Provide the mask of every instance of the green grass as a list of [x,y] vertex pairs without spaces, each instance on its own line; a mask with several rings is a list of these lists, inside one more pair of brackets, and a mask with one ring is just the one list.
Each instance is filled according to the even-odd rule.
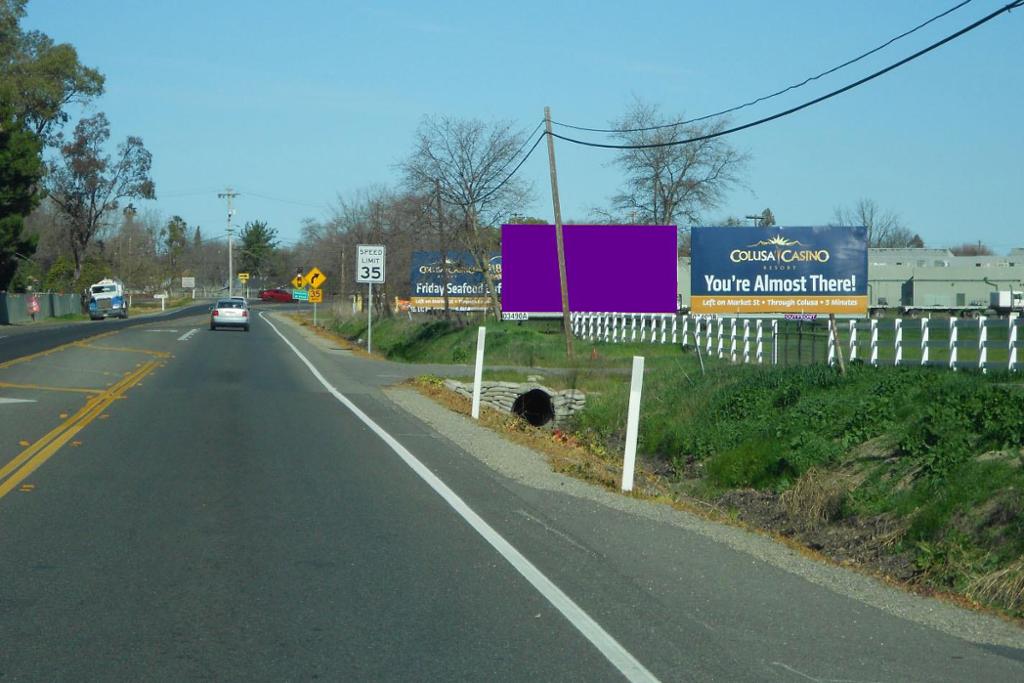
[[[486,364],[538,368],[628,368],[634,355],[653,357],[680,357],[679,348],[670,344],[592,344],[576,340],[576,361],[571,363],[566,360],[566,348],[560,320],[534,320],[522,322],[497,322],[490,320],[486,322]],[[395,317],[373,322],[373,350],[393,360],[408,362],[446,364],[473,364],[475,358],[479,319],[462,326],[452,321],[437,320],[426,323]],[[328,321],[328,328],[350,339],[367,339],[367,324],[365,318],[352,318]]]
[[[973,595],[971,586],[986,586],[979,600],[1024,617],[1024,598],[1017,589],[1024,553],[1024,374],[991,369],[989,373],[953,372],[941,367],[849,364],[845,375],[823,364],[826,340],[821,329],[816,364],[744,365],[705,356],[703,373],[695,353],[670,344],[577,344],[578,362],[566,364],[559,321],[529,321],[523,324],[488,322],[486,366],[517,366],[519,370],[485,370],[486,379],[524,381],[528,374],[542,375],[541,383],[556,389],[579,388],[588,394],[587,407],[566,426],[578,441],[603,454],[623,452],[631,355],[647,357],[638,450],[668,475],[677,491],[711,500],[736,489],[753,488],[780,494],[796,491],[812,474],[847,478],[850,488],[844,491],[836,523],[884,517],[900,529],[885,551],[910,555],[920,584]],[[392,359],[422,363],[472,363],[479,321],[461,327],[443,320],[425,323],[393,318],[374,324],[374,348]],[[349,319],[332,326],[350,338],[366,337],[365,320]],[[904,343],[910,347],[920,326],[904,328]],[[933,329],[932,341],[944,341],[940,331]],[[959,339],[972,343],[965,329]],[[562,373],[544,368],[568,368]]]

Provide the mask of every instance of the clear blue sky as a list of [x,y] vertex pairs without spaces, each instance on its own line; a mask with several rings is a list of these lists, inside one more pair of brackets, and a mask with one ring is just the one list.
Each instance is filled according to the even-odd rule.
[[[511,120],[531,131],[549,104],[556,120],[603,128],[637,97],[690,117],[715,111],[779,89],[846,60],[956,4],[957,0],[916,1],[866,0],[854,2],[734,0],[728,3],[671,0],[642,2],[337,2],[325,0],[243,1],[30,0],[25,25],[77,46],[82,61],[107,75],[107,93],[94,105],[111,119],[114,139],[140,134],[153,156],[158,199],[152,203],[164,216],[179,214],[210,236],[224,231],[225,205],[215,194],[229,184],[238,190],[236,223],[266,219],[286,242],[296,240],[303,217],[324,218],[332,201],[369,186],[397,184],[396,163],[411,151],[416,126],[424,114]],[[866,197],[895,212],[932,247],[981,240],[1000,253],[1024,244],[1024,8],[1005,15],[899,70],[811,109],[729,137],[730,143],[752,155],[746,188],[734,191],[705,221],[771,208],[782,226],[828,223],[835,207]],[[874,71],[972,22],[1009,1],[978,0],[855,66],[734,116],[738,124],[790,107]],[[606,204],[621,179],[608,151],[557,144],[563,217],[583,219],[591,207]],[[538,152],[523,166],[522,175],[534,184],[537,200],[530,214],[551,218],[546,156]]]

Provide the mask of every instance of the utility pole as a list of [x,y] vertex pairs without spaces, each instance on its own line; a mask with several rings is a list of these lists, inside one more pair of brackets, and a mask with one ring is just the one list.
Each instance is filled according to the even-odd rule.
[[238,196],[238,193],[233,191],[229,186],[224,193],[218,193],[218,197],[226,199],[228,208],[227,215],[228,256],[228,280],[229,298],[233,293],[233,281],[234,277],[233,264],[233,242],[232,219],[234,211],[232,207],[232,202],[234,197]]
[[444,316],[446,320],[450,319],[450,312],[448,288],[448,258],[447,243],[445,231],[443,207],[439,180],[435,178],[435,192],[437,205],[439,242],[441,257],[442,279],[441,277],[443,291],[442,291],[444,310]]
[[567,357],[570,361],[574,359],[573,337],[571,325],[568,297],[566,272],[563,237],[563,230],[558,189],[556,164],[555,160],[550,108],[546,106],[544,110],[548,149],[553,208],[555,223],[556,241],[563,319],[563,325],[566,342]]

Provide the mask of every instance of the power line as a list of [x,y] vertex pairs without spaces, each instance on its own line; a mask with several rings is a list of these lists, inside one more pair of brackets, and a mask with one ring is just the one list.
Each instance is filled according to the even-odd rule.
[[304,201],[284,199],[259,193],[248,190],[245,190],[245,194],[256,197],[272,201],[295,205],[323,209],[327,209],[327,203],[319,203]]
[[962,2],[876,47],[832,68],[813,76],[808,77],[802,81],[775,92],[736,106],[713,113],[682,121],[645,127],[609,129],[584,127],[553,121],[552,123],[561,127],[590,132],[611,133],[641,132],[671,128],[698,122],[728,114],[773,98],[798,88],[860,61],[899,40],[910,35],[973,1],[974,0],[963,0]]
[[554,138],[585,146],[613,149],[647,149],[681,145],[712,139],[754,127],[792,114],[846,92],[885,74],[916,59],[933,50],[975,29],[1000,15],[1024,5],[1024,0],[1015,0],[977,21],[937,42],[893,64],[850,84],[797,106],[764,118],[717,132],[685,139],[658,143],[636,144],[629,145],[588,142],[554,133],[550,133]]

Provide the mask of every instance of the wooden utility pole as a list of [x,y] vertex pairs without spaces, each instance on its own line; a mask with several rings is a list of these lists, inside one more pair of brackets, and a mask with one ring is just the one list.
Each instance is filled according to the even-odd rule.
[[440,181],[435,178],[435,192],[437,204],[439,245],[441,258],[443,298],[444,312],[445,320],[450,319],[450,309],[448,287],[448,260],[447,241],[445,230],[443,208],[440,186]]
[[564,329],[567,357],[570,361],[574,360],[573,336],[569,309],[563,235],[563,230],[558,189],[556,164],[555,160],[550,108],[546,106],[544,110],[550,172],[553,208],[555,224],[557,253]]

